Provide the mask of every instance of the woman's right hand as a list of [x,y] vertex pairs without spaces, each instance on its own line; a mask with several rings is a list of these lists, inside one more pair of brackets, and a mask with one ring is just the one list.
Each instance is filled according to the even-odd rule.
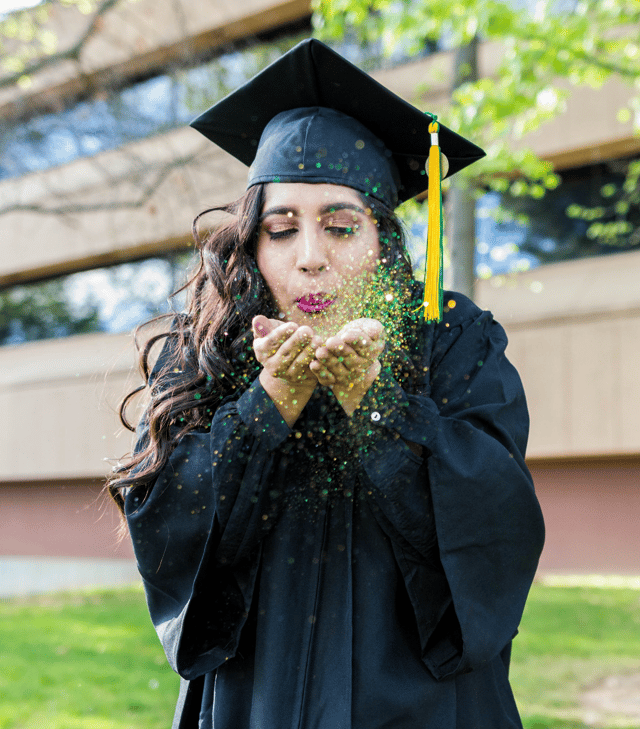
[[308,366],[315,357],[315,349],[320,341],[309,326],[300,326],[293,322],[282,322],[259,315],[253,319],[254,347],[256,358],[270,376],[293,385],[302,385],[307,384],[313,389],[317,383],[317,379]]
[[259,315],[254,318],[252,322],[254,337],[254,350],[256,358],[263,368],[259,376],[260,382],[287,424],[291,427],[301,413],[318,383],[316,376],[309,368],[309,363],[315,359],[315,349],[320,345],[320,340],[309,326],[300,326],[293,322],[285,323]]

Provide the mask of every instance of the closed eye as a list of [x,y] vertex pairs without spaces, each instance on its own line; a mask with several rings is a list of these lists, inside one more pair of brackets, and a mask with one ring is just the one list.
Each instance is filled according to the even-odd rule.
[[267,233],[271,240],[286,238],[291,236],[297,232],[297,228],[288,228],[280,230],[268,230]]
[[345,238],[354,235],[357,231],[359,226],[330,226],[325,229],[332,234],[338,237]]

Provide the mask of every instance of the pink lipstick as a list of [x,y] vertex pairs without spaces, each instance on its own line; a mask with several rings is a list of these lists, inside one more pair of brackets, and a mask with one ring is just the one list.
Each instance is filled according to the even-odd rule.
[[310,294],[304,295],[296,300],[296,303],[299,309],[306,313],[317,313],[325,310],[334,303],[336,299],[328,296],[329,295],[322,293]]

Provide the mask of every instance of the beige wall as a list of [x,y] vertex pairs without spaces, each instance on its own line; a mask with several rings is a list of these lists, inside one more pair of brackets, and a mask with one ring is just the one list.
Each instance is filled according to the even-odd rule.
[[44,479],[91,478],[105,475],[112,466],[103,459],[120,457],[130,449],[130,436],[120,425],[116,413],[120,397],[137,382],[132,367],[134,361],[132,337],[124,335],[83,335],[64,339],[48,340],[0,348],[0,412],[4,414],[0,442],[0,481],[36,481]]
[[520,371],[527,392],[532,421],[529,454],[530,458],[640,453],[640,378],[637,373],[640,362],[640,251],[544,266],[529,272],[480,282],[477,300],[480,305],[491,310],[506,328],[510,339],[509,356]]

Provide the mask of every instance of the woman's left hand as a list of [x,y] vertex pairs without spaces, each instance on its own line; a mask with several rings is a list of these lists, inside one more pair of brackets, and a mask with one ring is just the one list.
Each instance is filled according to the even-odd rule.
[[386,332],[381,322],[374,319],[358,319],[347,324],[337,333],[316,349],[314,361],[310,364],[310,368],[321,384],[330,387],[347,414],[352,414],[380,372],[381,366],[378,358],[384,349]]

